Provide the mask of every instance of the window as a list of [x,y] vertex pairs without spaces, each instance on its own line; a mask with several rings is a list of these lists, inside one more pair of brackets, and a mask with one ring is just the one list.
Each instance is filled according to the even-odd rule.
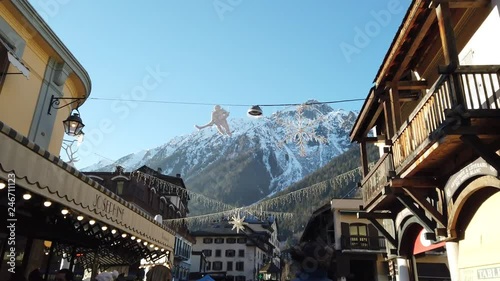
[[213,239],[211,238],[204,238],[203,241],[204,244],[209,244],[213,243]]
[[238,238],[237,241],[239,244],[245,244],[246,242],[246,238]]
[[223,244],[224,242],[224,238],[216,238],[215,241],[216,244]]
[[221,250],[216,250],[215,252],[215,256],[218,257],[222,256],[221,255]]
[[227,257],[234,257],[235,255],[235,250],[226,250],[225,255]]
[[165,209],[165,205],[164,201],[160,199],[159,210],[160,210],[160,214],[164,215],[163,214]]
[[152,189],[150,189],[149,192],[149,199],[148,201],[151,206],[153,204],[153,200],[154,196],[153,194],[154,194]]
[[356,223],[352,223],[354,224],[350,224],[349,228],[350,240],[351,247],[369,248],[368,247],[367,226],[364,224]]
[[245,250],[239,250],[238,253],[239,258],[240,257],[244,257],[245,255]]
[[222,262],[220,261],[215,261],[214,263],[213,261],[212,268],[214,270],[222,270]]
[[245,276],[236,276],[235,279],[235,281],[245,281],[245,279],[246,281]]
[[226,241],[227,244],[235,244],[236,243],[236,239],[234,238],[227,238]]
[[116,184],[116,191],[117,195],[122,195],[123,193],[124,182],[122,181],[118,181]]
[[206,264],[206,270],[209,270],[207,271],[211,270],[211,262],[207,261]]
[[226,271],[232,271],[233,269],[233,262],[229,261],[228,263],[227,261],[227,267]]
[[212,250],[203,250],[203,252],[206,257],[210,257],[212,254]]
[[236,271],[244,271],[244,262],[236,262]]
[[7,49],[4,45],[0,43],[0,89],[5,79],[8,68],[10,64],[9,60],[8,59]]

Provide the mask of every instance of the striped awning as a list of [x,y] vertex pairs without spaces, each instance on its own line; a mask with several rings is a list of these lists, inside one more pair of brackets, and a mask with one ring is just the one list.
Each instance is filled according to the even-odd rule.
[[81,215],[97,220],[148,243],[165,251],[173,252],[175,237],[175,232],[169,228],[154,220],[150,215],[145,213],[97,183],[60,159],[46,151],[0,121],[0,178],[7,179],[9,175],[15,174],[16,185],[21,187],[32,193],[46,198],[60,204]]

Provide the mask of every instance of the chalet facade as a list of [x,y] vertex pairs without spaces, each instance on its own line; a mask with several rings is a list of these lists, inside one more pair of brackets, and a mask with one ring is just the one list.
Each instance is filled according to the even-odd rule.
[[[500,27],[499,0],[447,1],[413,0],[375,78],[375,86],[371,88],[350,136],[352,141],[360,144],[363,171],[362,188],[364,212],[359,215],[373,221],[384,218],[384,224],[374,224],[386,238],[390,247],[388,254],[391,275],[399,280],[428,280],[433,279],[474,280],[485,278],[500,278],[494,274],[500,267],[500,225],[491,219],[500,209],[500,181],[498,177],[500,166],[500,69],[500,40],[496,40]],[[379,145],[382,155],[374,166],[369,165],[366,155],[366,147],[371,144]]]
[[376,280],[383,281],[388,280],[388,265],[385,259],[386,245],[384,236],[366,219],[357,219],[357,212],[362,203],[361,199],[333,199],[330,203],[323,206],[313,213],[300,239],[300,247],[295,249],[292,257],[301,264],[302,271],[318,267],[326,272],[328,277],[333,280]]

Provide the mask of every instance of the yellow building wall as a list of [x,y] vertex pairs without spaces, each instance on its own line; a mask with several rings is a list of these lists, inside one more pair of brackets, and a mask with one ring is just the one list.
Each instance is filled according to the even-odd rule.
[[[28,135],[42,81],[43,76],[48,59],[48,54],[35,50],[30,41],[30,37],[28,31],[19,23],[11,12],[6,7],[3,2],[0,2],[0,13],[4,20],[27,42],[22,58],[23,62],[27,65],[30,70],[30,77],[28,79],[22,75],[7,75],[0,93],[0,120],[20,133],[26,136]],[[9,73],[18,71],[14,66],[10,65],[8,71]]]
[[500,280],[500,225],[495,216],[498,212],[500,204],[500,192],[497,192],[483,203],[472,219],[465,232],[465,238],[459,242],[459,268],[460,280],[477,280],[481,279],[496,280]]
[[[27,42],[21,59],[30,71],[29,79],[21,75],[7,75],[0,91],[0,120],[7,125],[23,135],[28,136],[33,119],[48,62],[50,57],[59,59],[58,55],[50,47],[47,43],[43,41],[39,35],[33,33],[33,29],[28,29],[19,20],[20,15],[10,4],[0,1],[0,14],[9,25]],[[52,154],[59,155],[61,148],[61,144],[64,137],[64,130],[62,122],[70,115],[70,107],[66,107],[58,110],[52,109],[51,113],[56,115],[56,120],[53,129],[48,150]],[[77,97],[86,91],[76,75],[71,74],[66,81],[63,91],[65,97]],[[14,66],[10,65],[7,72],[19,72]]]

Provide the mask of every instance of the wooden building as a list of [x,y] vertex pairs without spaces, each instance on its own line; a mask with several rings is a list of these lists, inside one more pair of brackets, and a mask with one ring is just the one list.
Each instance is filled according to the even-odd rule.
[[[429,280],[433,279],[476,280],[486,277],[500,279],[500,227],[494,215],[500,211],[500,182],[498,178],[500,139],[500,39],[499,0],[469,0],[465,1],[443,0],[413,0],[399,29],[375,77],[375,86],[371,88],[350,136],[351,140],[360,144],[363,171],[362,188],[364,217],[370,219],[386,237],[390,245],[389,256],[392,275],[400,280]],[[373,167],[367,162],[366,147],[372,142],[380,147],[381,157]],[[385,219],[383,224],[376,224],[375,219]],[[443,265],[449,272],[442,272]]]

